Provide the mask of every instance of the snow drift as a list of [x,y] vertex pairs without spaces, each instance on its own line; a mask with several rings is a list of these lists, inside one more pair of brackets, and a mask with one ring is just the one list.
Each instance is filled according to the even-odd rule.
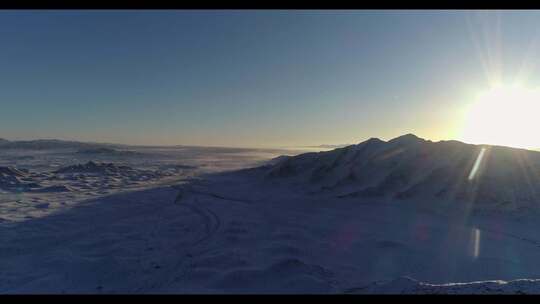
[[350,289],[348,293],[367,294],[468,294],[472,295],[481,294],[538,294],[540,291],[540,280],[536,279],[524,279],[508,281],[499,280],[489,281],[482,281],[463,283],[431,284],[423,282],[407,277],[401,277],[388,282],[375,282],[362,288]]

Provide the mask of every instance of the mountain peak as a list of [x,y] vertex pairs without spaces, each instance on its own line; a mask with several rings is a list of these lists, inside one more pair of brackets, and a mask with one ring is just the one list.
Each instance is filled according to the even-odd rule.
[[384,142],[384,141],[380,139],[375,137],[372,137],[367,140],[363,142],[365,143],[380,143]]
[[413,143],[424,142],[425,140],[411,133],[409,133],[395,138],[389,141],[389,143]]

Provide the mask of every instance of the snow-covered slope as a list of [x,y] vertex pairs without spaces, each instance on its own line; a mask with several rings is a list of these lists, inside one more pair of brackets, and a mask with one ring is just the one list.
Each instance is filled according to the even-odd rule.
[[283,160],[272,167],[267,173],[268,179],[305,186],[306,190],[318,194],[331,194],[337,197],[379,197],[401,199],[420,199],[460,201],[471,202],[474,209],[521,210],[535,208],[540,204],[540,152],[505,147],[467,144],[456,141],[446,141],[434,142],[421,139],[410,133],[387,142],[373,138],[359,144],[324,152],[303,154]]
[[[412,206],[363,198],[335,199],[302,194],[287,186],[270,187],[251,178],[261,172],[253,170],[208,177],[178,185],[128,193],[122,193],[94,199],[63,212],[19,222],[0,224],[0,293],[426,293],[456,293],[499,292],[499,285],[491,283],[456,285],[451,288],[438,285],[447,283],[531,279],[526,281],[509,282],[506,290],[538,293],[540,274],[536,266],[540,252],[537,220],[517,220],[502,216],[441,216]],[[415,279],[410,281],[396,280],[404,275]],[[46,209],[51,207],[43,203],[39,208]]]

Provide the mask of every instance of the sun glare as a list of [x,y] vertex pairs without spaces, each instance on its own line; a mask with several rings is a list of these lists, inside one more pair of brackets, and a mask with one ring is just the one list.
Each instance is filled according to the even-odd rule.
[[469,143],[499,145],[523,148],[540,148],[540,143],[535,141],[537,133],[540,129],[540,89],[534,89],[528,88],[518,85],[510,86],[495,86],[486,91],[480,93],[467,110],[461,136],[462,140]]

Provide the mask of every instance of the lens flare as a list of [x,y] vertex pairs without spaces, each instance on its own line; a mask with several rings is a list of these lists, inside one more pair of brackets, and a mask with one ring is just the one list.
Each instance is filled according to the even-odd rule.
[[479,153],[479,154],[477,157],[468,177],[468,181],[473,180],[482,162],[486,148],[484,146]]

